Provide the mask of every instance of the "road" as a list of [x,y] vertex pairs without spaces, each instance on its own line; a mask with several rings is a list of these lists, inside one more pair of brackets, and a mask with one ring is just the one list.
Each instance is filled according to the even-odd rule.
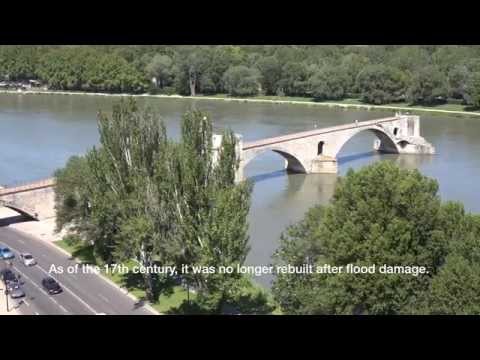
[[[80,272],[73,274],[48,274],[52,264],[56,266],[61,266],[65,269],[70,266],[75,266],[75,262],[69,259],[64,253],[42,240],[33,238],[14,229],[6,227],[0,227],[0,245],[9,247],[16,255],[13,261],[13,271],[21,278],[26,296],[19,305],[18,310],[21,314],[32,315],[93,315],[97,314],[118,315],[152,315],[153,313],[146,308],[139,305],[123,291],[108,282],[100,276],[95,274],[84,274]],[[41,280],[47,276],[51,276],[59,282],[63,289],[62,293],[54,295],[48,295],[41,285]],[[37,261],[37,265],[30,267],[24,266],[19,255],[23,252],[31,253]],[[0,260],[0,268],[8,266],[5,260]]]

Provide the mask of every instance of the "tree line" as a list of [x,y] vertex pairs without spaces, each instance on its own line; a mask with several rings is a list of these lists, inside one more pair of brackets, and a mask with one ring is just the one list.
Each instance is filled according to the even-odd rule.
[[[111,116],[100,113],[98,119],[101,146],[92,148],[83,156],[71,157],[65,167],[56,172],[55,206],[57,215],[57,231],[66,228],[86,244],[92,244],[95,260],[101,264],[124,263],[133,260],[148,269],[152,265],[196,268],[242,266],[249,251],[247,218],[252,187],[250,182],[235,183],[235,172],[238,166],[235,148],[236,139],[232,131],[225,131],[218,153],[212,153],[212,123],[209,115],[198,111],[186,112],[181,121],[181,141],[175,142],[167,138],[165,126],[157,114],[147,109],[139,109],[135,101],[130,98],[115,105]],[[220,313],[228,306],[238,306],[242,312],[269,311],[266,295],[255,291],[250,279],[239,274],[197,273],[179,274],[179,277],[198,293],[194,303],[196,312]],[[145,272],[140,287],[145,290],[148,301],[156,302],[161,294],[171,288],[173,278]],[[187,304],[184,311],[192,311],[192,304]]]
[[37,79],[47,84],[50,89],[66,90],[137,93],[156,93],[190,95],[207,94],[228,94],[232,96],[253,96],[258,95],[275,96],[308,97],[319,101],[358,98],[368,104],[381,104],[399,102],[408,102],[412,104],[431,105],[453,101],[476,107],[480,107],[480,46],[295,46],[231,46],[227,45],[211,46],[146,46],[0,46],[0,78],[12,80]]

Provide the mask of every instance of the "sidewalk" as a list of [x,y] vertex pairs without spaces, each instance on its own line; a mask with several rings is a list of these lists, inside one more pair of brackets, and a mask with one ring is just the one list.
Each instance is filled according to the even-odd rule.
[[20,313],[15,309],[14,308],[17,304],[18,303],[10,298],[8,300],[9,308],[9,312],[6,311],[6,299],[4,293],[4,286],[2,282],[0,285],[0,289],[2,289],[0,292],[0,316],[3,315],[20,315]]

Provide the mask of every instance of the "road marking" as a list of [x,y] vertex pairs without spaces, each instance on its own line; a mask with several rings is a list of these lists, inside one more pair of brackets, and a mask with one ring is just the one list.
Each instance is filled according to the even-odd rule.
[[29,277],[20,271],[18,268],[14,267],[15,270],[21,274],[22,274],[22,276],[28,279],[32,284],[34,286],[41,292],[45,294],[49,300],[50,299],[53,303],[55,303],[57,306],[58,304],[55,299],[52,298],[40,287]]
[[22,302],[28,306],[30,306],[28,302],[26,300],[22,300],[24,301]]
[[35,315],[41,315],[39,313],[35,311]]
[[[90,311],[95,314],[98,312],[94,310],[94,309],[77,295],[71,290],[67,287],[46,271],[38,264],[37,263],[37,268],[41,270],[43,272],[48,276],[53,278],[66,290],[79,301]],[[28,277],[21,272],[20,272],[17,267],[17,271],[19,272],[28,279],[38,288],[43,292],[46,294],[46,292],[35,283]],[[52,298],[47,294],[48,298],[52,300],[55,303],[60,306],[56,301],[56,300]],[[18,252],[18,250],[11,246],[9,247]],[[42,256],[46,256],[43,253]]]
[[87,307],[88,310],[95,314],[98,312],[93,309],[93,308],[82,299],[66,286],[53,276],[42,268],[43,267],[38,266],[38,268],[48,276],[53,278],[66,290],[74,297],[86,307]]
[[59,306],[64,312],[68,313],[68,312],[60,303]]
[[98,294],[99,297],[105,301],[105,302],[109,303],[111,302],[107,299],[109,298],[107,298],[101,294]]

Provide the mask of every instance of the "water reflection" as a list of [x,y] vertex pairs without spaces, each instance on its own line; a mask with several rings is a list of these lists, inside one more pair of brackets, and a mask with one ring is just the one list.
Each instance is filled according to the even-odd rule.
[[419,155],[413,155],[406,154],[402,155],[398,155],[392,160],[398,165],[403,168],[412,170],[413,169],[420,169],[426,166],[431,164],[434,160],[434,155],[429,155],[425,154]]
[[357,154],[348,155],[344,156],[338,157],[337,162],[339,166],[346,164],[350,162],[368,157],[371,157],[378,154],[377,152],[373,151],[368,151],[366,152],[361,152]]
[[284,176],[288,173],[284,170],[277,170],[279,171],[269,172],[271,173],[260,174],[249,177],[249,180],[253,181],[254,183],[258,183],[262,181],[264,181],[275,178]]

